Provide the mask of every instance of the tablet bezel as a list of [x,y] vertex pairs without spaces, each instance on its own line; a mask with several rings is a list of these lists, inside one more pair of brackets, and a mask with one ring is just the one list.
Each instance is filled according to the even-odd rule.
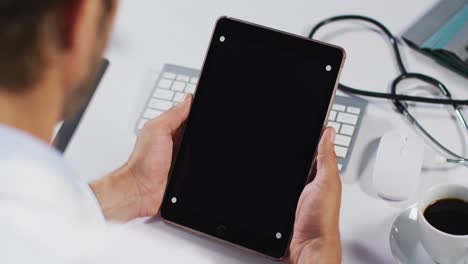
[[[289,244],[292,237],[292,228],[289,236],[285,239],[278,240],[273,237],[264,237],[258,234],[249,233],[245,230],[234,225],[227,226],[214,219],[201,217],[197,213],[175,207],[171,201],[171,189],[172,171],[169,178],[168,184],[161,207],[160,215],[165,222],[187,229],[193,232],[219,240],[277,260],[283,259],[288,253]],[[227,17],[220,17],[217,22],[206,57],[204,65],[209,57],[212,49],[213,43],[219,41],[219,37],[222,32],[232,32],[233,30],[249,36],[249,39],[263,37],[265,38],[257,41],[263,41],[267,44],[270,41],[278,42],[298,52],[313,53],[317,60],[332,66],[332,71],[334,74],[335,82],[328,106],[327,115],[330,111],[345,58],[345,52],[342,48],[312,40],[299,36],[243,21]],[[205,77],[203,69],[199,81],[199,85],[203,85]],[[316,157],[316,150],[312,158],[311,169]],[[328,115],[321,127],[325,128]],[[309,179],[305,176],[304,181],[304,187]],[[194,99],[197,100],[196,93]],[[190,123],[190,114],[188,120]],[[177,161],[176,159],[173,166]]]

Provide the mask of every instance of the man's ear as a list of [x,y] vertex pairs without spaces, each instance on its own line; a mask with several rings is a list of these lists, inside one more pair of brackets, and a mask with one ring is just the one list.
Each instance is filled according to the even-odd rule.
[[83,11],[86,0],[65,0],[59,8],[57,20],[59,26],[58,29],[58,40],[61,48],[67,50],[73,47],[76,35],[78,29],[79,19]]

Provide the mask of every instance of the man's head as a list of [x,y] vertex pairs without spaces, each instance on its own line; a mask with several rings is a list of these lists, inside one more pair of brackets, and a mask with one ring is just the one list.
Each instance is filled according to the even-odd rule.
[[29,93],[46,78],[53,78],[61,86],[61,90],[64,114],[68,114],[79,107],[82,102],[88,95],[89,83],[93,79],[109,37],[115,15],[118,0],[0,0],[0,93],[15,94],[20,95]]

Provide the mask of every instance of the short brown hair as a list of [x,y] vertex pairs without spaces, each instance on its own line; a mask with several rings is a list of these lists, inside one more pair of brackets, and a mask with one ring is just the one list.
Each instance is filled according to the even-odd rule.
[[[0,89],[8,89],[9,92],[21,92],[27,87],[39,79],[44,63],[41,53],[40,40],[41,42],[41,34],[44,29],[45,17],[51,14],[67,1],[78,1],[76,0],[0,0]],[[110,9],[113,2],[112,0],[104,0],[106,7]]]

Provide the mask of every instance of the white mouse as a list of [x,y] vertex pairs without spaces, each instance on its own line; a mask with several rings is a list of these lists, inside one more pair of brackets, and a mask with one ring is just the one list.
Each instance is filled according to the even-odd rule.
[[373,183],[378,195],[386,199],[400,201],[408,199],[418,188],[424,157],[424,143],[418,138],[414,136],[410,136],[397,131],[391,131],[382,137],[378,148],[373,175]]

